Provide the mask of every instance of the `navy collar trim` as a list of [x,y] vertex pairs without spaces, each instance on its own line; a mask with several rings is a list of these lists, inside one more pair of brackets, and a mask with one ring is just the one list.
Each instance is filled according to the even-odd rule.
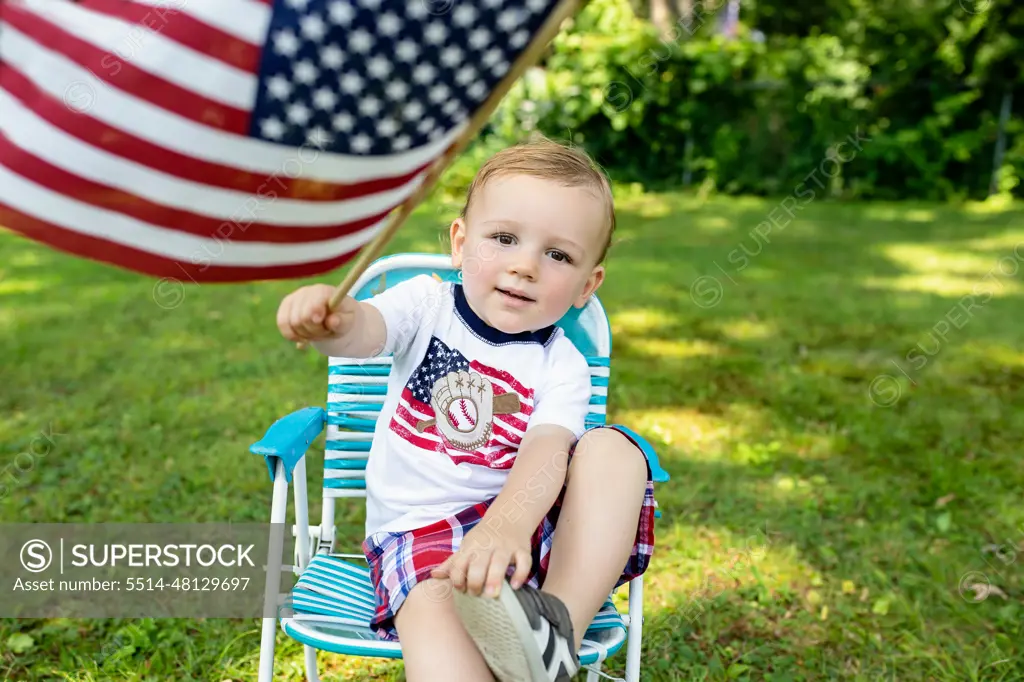
[[545,346],[553,339],[557,326],[552,325],[536,331],[526,331],[514,334],[507,333],[490,326],[473,311],[470,306],[461,285],[455,283],[453,293],[457,315],[473,334],[482,340],[493,345],[504,345],[516,343],[535,343]]

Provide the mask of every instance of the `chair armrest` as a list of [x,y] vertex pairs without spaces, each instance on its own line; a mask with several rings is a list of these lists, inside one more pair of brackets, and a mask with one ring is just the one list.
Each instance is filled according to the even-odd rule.
[[304,455],[308,447],[323,429],[326,419],[325,409],[318,407],[307,407],[292,413],[278,420],[268,428],[263,438],[250,447],[250,453],[264,456],[272,481],[274,480],[275,468],[274,458],[280,458],[284,464],[286,481],[291,483],[293,468]]
[[656,483],[662,483],[670,480],[669,474],[660,466],[659,460],[652,446],[641,436],[629,428],[616,423],[615,427],[624,431],[644,453],[648,461],[651,470],[652,480]]

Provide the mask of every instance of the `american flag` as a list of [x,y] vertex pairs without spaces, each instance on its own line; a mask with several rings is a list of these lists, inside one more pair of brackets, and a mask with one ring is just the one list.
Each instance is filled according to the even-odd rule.
[[[471,362],[456,349],[452,349],[436,337],[432,337],[425,356],[405,386],[390,425],[392,431],[410,443],[423,449],[447,454],[457,464],[464,462],[500,469],[511,468],[533,410],[533,389],[523,385],[508,372],[488,366],[475,360]],[[418,422],[445,417],[436,415],[431,402],[433,384],[448,373],[465,370],[479,374],[492,385],[494,397],[509,392],[519,395],[519,412],[508,414],[494,414],[491,435],[485,444],[469,452],[445,440],[435,424],[420,432],[417,428]]]
[[344,263],[384,227],[387,214],[417,191],[432,163],[455,144],[473,116],[537,34],[558,3],[549,0],[31,0],[0,0],[0,224],[58,249],[155,276],[208,281],[239,281],[300,277],[326,272]]

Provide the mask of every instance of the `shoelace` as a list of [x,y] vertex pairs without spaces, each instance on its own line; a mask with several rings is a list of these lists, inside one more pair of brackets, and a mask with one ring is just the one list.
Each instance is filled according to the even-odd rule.
[[624,678],[620,678],[611,676],[596,668],[591,665],[585,665],[587,666],[582,666],[582,668],[594,673],[601,677],[605,678],[614,682],[627,682]]

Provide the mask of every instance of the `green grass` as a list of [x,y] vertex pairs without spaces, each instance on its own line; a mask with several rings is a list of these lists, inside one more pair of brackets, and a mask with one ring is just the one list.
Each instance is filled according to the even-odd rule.
[[[655,558],[647,577],[645,680],[1018,680],[1023,678],[1024,472],[1019,454],[1024,435],[1024,250],[1024,215],[1020,208],[812,204],[759,242],[752,230],[779,205],[774,201],[663,195],[626,197],[602,295],[616,333],[610,400],[611,419],[629,424],[655,443],[673,480],[657,490],[661,509]],[[7,233],[0,236],[0,470],[46,428],[55,432],[53,449],[20,472],[0,506],[4,522],[160,522],[265,521],[270,494],[265,466],[246,450],[283,413],[324,401],[325,360],[282,341],[273,322],[278,302],[300,282],[188,286],[179,305],[166,310],[154,302],[155,281],[56,253]],[[254,620],[50,620],[0,620],[0,678],[14,680],[255,680],[260,624]],[[391,245],[391,251],[440,250],[446,207],[424,206]],[[401,664],[325,655],[320,668],[326,680],[402,679]],[[301,680],[301,648],[279,636],[278,680]],[[341,507],[338,530],[349,547],[359,546],[362,511]],[[970,571],[982,572],[995,589],[982,600],[959,585]],[[974,308],[956,313],[964,296],[974,294]],[[321,456],[313,449],[313,481]],[[611,666],[621,674],[623,654]]]

